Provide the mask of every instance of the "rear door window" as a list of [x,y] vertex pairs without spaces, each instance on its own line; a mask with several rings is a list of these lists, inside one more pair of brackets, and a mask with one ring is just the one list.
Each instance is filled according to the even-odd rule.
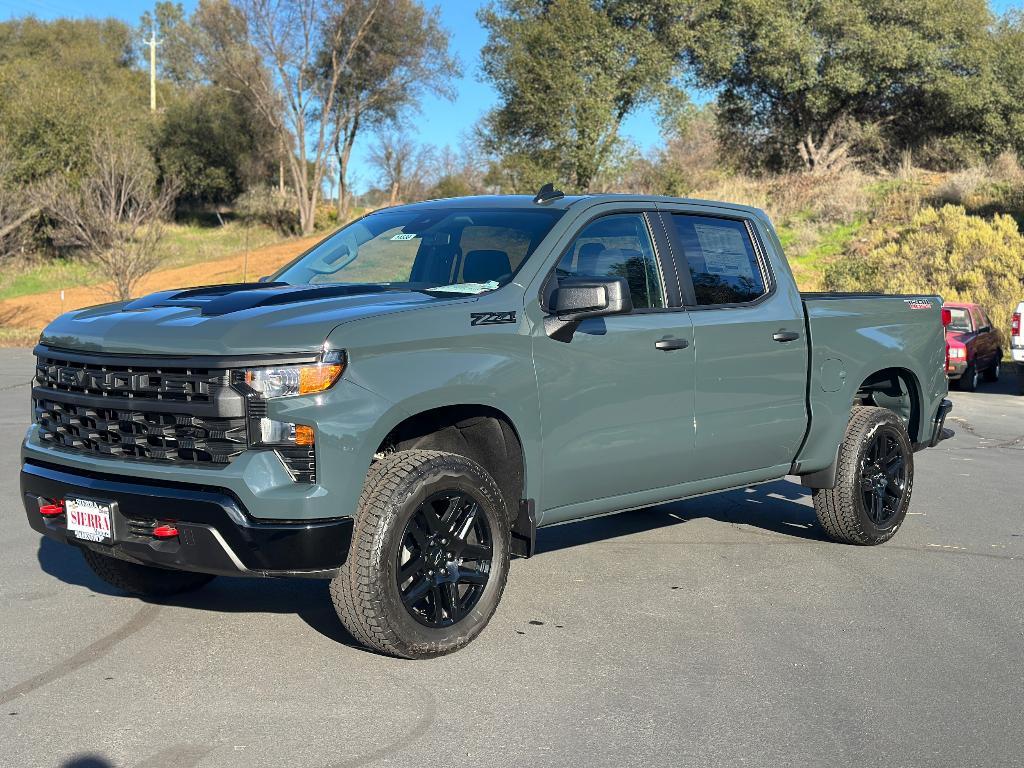
[[761,262],[755,250],[745,223],[738,220],[683,214],[673,214],[670,219],[675,229],[692,282],[697,305],[743,304],[754,301],[767,293],[767,283]]

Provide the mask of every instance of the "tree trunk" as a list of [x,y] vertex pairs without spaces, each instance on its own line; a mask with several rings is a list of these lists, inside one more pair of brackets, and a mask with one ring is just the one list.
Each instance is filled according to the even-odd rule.
[[394,206],[397,202],[399,198],[399,193],[400,189],[398,181],[392,181],[390,188],[390,192],[389,205]]
[[13,221],[0,228],[0,238],[6,237],[11,232],[15,230],[43,209],[39,206],[35,206],[25,211]]
[[818,175],[826,173],[840,171],[850,163],[848,154],[851,147],[849,142],[838,139],[837,134],[838,122],[831,124],[818,141],[814,139],[813,133],[809,130],[800,141],[797,148],[807,173]]

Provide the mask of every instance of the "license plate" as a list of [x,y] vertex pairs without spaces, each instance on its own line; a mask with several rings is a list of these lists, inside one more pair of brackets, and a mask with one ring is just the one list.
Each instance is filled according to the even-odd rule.
[[65,504],[67,519],[67,528],[78,539],[99,543],[110,543],[112,539],[111,512],[111,504],[87,499],[67,498]]

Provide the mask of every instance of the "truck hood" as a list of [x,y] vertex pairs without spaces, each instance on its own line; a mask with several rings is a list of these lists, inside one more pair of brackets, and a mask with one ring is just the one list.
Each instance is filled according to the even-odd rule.
[[107,304],[69,312],[57,318],[42,332],[41,343],[64,349],[109,353],[175,355],[237,355],[316,351],[321,347],[331,330],[340,324],[366,316],[410,310],[462,297],[435,295],[378,285],[291,285],[280,283],[247,283],[158,292],[136,300]]

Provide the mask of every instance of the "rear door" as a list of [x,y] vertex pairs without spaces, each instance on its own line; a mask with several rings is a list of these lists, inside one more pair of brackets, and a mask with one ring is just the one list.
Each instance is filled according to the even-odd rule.
[[661,215],[676,257],[684,301],[694,328],[696,447],[694,465],[695,479],[717,477],[791,464],[806,430],[807,344],[802,303],[789,274],[775,275],[755,223],[740,216],[668,212]]

